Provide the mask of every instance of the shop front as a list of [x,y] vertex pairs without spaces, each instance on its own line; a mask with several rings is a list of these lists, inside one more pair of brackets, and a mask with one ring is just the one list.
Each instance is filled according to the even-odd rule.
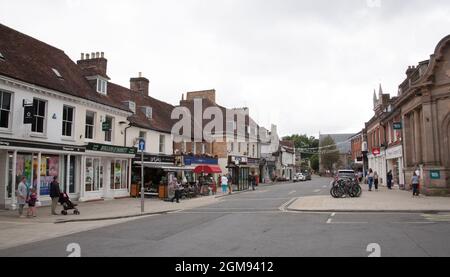
[[[144,180],[144,192],[146,196],[153,196],[162,198],[166,198],[166,192],[160,192],[160,186],[167,186],[170,180],[177,177],[176,175],[179,174],[175,165],[175,157],[167,155],[156,155],[145,153],[143,158]],[[142,159],[141,154],[137,154],[133,160],[131,180],[132,185],[131,196],[139,196],[142,176],[141,170],[142,170],[141,161]]]
[[229,156],[228,163],[227,167],[231,176],[231,179],[233,187],[233,191],[241,191],[249,189],[249,182],[250,168],[248,164],[248,158],[240,156]]
[[128,197],[129,195],[131,179],[131,163],[137,152],[136,148],[123,147],[103,144],[89,143],[86,147],[86,152],[81,159],[81,166],[83,169],[81,172],[81,185],[79,201],[87,201],[105,199],[110,199]]
[[0,177],[1,175],[0,186],[1,191],[0,198],[0,208],[9,209],[15,209],[17,200],[15,193],[21,178],[25,176],[27,187],[36,189],[39,199],[44,206],[50,203],[50,183],[53,181],[54,177],[58,177],[61,191],[68,193],[71,198],[77,198],[80,192],[78,182],[80,175],[80,167],[82,156],[85,151],[84,147],[69,145],[52,144],[21,140],[7,139],[0,139]]
[[402,145],[399,145],[394,147],[386,149],[386,156],[387,172],[392,171],[393,179],[393,185],[397,185],[401,188],[404,188],[405,184],[405,180],[403,170],[403,150]]

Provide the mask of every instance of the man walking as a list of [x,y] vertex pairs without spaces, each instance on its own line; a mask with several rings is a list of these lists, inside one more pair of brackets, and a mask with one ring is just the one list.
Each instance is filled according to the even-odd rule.
[[392,170],[390,170],[387,175],[387,185],[389,190],[393,189],[392,188],[392,183],[393,177]]
[[56,177],[55,175],[50,185],[50,197],[52,201],[51,206],[51,214],[54,215],[58,215],[56,212],[57,205],[59,200],[60,194],[61,193],[57,175]]
[[28,190],[26,184],[26,178],[24,175],[21,179],[21,181],[18,186],[17,195],[17,199],[19,216],[20,218],[24,218],[25,217],[23,214],[24,207],[26,203],[28,196]]

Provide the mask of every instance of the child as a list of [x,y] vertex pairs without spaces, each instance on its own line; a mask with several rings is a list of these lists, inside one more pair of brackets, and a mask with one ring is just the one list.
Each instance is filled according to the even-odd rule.
[[36,212],[36,208],[37,196],[36,190],[34,187],[32,190],[31,188],[31,193],[28,200],[28,204],[29,208],[27,212],[27,217],[35,217],[37,216]]

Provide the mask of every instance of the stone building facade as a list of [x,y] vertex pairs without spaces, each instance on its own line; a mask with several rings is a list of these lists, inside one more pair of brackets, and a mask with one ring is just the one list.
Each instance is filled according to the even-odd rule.
[[450,35],[439,42],[429,60],[421,62],[417,66],[409,67],[406,73],[407,77],[400,86],[398,98],[395,102],[395,106],[399,109],[403,124],[403,139],[405,170],[405,176],[407,183],[411,178],[414,171],[419,169],[421,173],[421,191],[427,195],[450,195],[450,70]]

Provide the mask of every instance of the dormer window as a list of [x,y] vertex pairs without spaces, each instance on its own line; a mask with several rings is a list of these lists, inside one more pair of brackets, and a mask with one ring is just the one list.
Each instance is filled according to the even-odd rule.
[[101,78],[97,78],[97,92],[102,94],[105,95],[107,94],[107,82],[106,80]]
[[144,108],[143,106],[143,111],[147,119],[152,119],[152,108],[147,106],[146,106]]
[[52,70],[57,77],[61,79],[63,79],[62,75],[60,73],[57,69],[53,68],[52,69]]
[[135,102],[131,101],[125,101],[124,103],[126,104],[127,108],[128,108],[134,113],[136,113],[136,106]]

